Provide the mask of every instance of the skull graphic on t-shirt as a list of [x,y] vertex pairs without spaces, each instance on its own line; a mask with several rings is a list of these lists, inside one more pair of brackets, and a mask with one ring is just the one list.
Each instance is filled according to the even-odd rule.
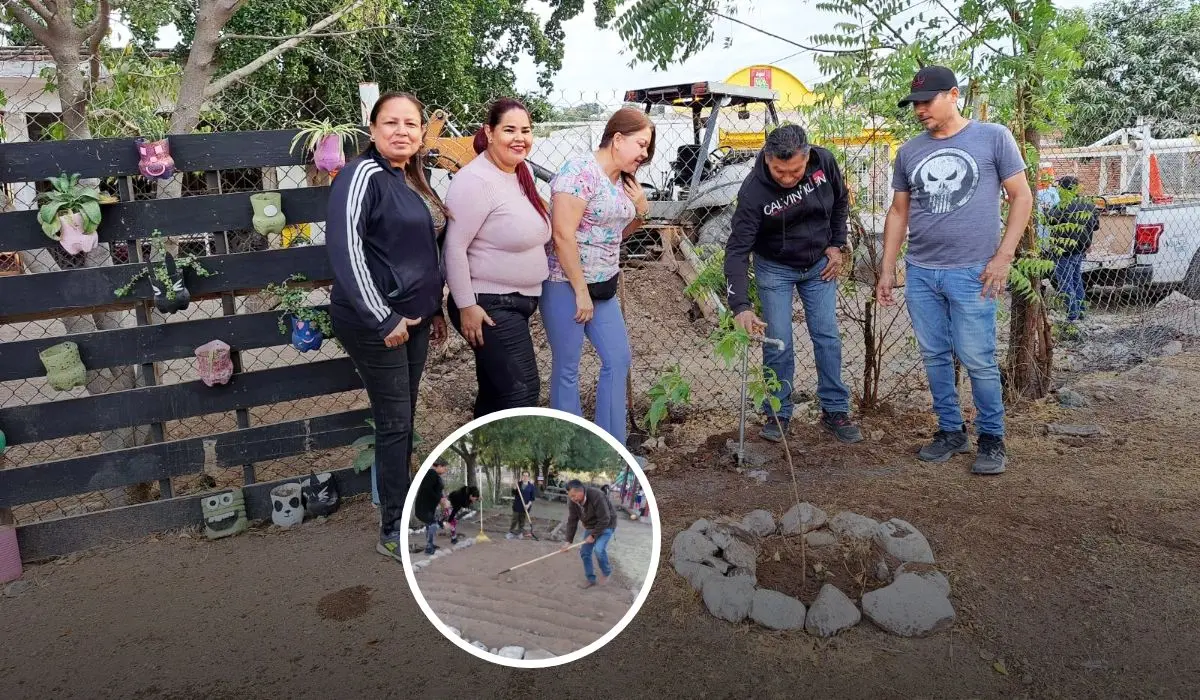
[[912,177],[914,195],[919,200],[924,200],[929,211],[936,214],[945,214],[953,212],[969,202],[978,185],[979,179],[978,165],[972,156],[965,151],[957,148],[945,148],[933,152],[917,164]]

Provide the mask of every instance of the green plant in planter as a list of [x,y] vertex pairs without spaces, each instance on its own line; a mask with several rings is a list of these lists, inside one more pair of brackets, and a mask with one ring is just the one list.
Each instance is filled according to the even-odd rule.
[[97,243],[97,229],[102,217],[100,205],[114,200],[101,194],[97,188],[79,184],[80,174],[47,178],[53,189],[38,195],[43,202],[38,212],[38,221],[45,235],[53,240],[60,242],[69,253],[74,254],[91,250]]
[[360,473],[373,467],[375,460],[375,422],[371,419],[367,419],[366,423],[372,428],[371,433],[363,436],[354,441],[350,446],[358,450],[353,463],[353,468],[356,473]]
[[208,277],[213,274],[201,265],[196,256],[189,254],[176,258],[170,253],[166,252],[166,239],[160,231],[156,229],[149,240],[151,245],[151,260],[158,259],[162,261],[148,263],[125,284],[114,292],[116,297],[123,297],[131,294],[135,284],[144,278],[149,279],[156,307],[161,313],[173,313],[187,308],[190,303],[190,294],[184,282],[183,271],[189,269],[199,277]]
[[266,289],[267,293],[278,297],[280,310],[279,325],[280,332],[286,334],[290,331],[293,347],[302,352],[319,349],[324,338],[331,338],[338,342],[333,333],[331,317],[326,311],[312,307],[307,300],[308,290],[289,286],[289,282],[303,282],[307,279],[304,275],[297,273],[292,275],[282,284],[270,284]]
[[306,121],[298,124],[299,131],[291,143],[291,152],[303,140],[305,144],[305,150],[312,154],[315,166],[322,172],[331,172],[340,169],[346,162],[343,146],[343,142],[347,140],[355,141],[362,132],[361,127],[353,124],[334,124],[328,120]]

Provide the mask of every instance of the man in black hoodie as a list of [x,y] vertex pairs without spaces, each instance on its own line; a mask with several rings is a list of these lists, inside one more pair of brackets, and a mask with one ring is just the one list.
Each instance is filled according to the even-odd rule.
[[[766,404],[762,409],[768,418],[759,436],[772,441],[781,440],[794,411],[791,399],[795,361],[792,328],[794,290],[799,292],[815,357],[823,425],[841,441],[851,443],[863,440],[861,432],[849,419],[850,392],[841,378],[842,352],[836,312],[837,279],[844,263],[841,248],[846,244],[849,197],[840,169],[831,151],[810,144],[802,127],[788,123],[772,131],[739,193],[725,255],[728,303],[740,329],[783,341],[783,350],[763,344],[763,364],[775,373],[782,387],[775,395],[781,402],[778,427]],[[748,271],[750,252],[754,253],[755,280],[764,318],[757,317],[749,294]]]

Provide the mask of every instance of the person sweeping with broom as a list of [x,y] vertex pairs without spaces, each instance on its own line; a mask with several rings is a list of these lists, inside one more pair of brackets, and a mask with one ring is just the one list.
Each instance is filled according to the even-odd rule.
[[521,537],[527,519],[532,533],[532,509],[536,495],[536,487],[527,471],[522,472],[517,487],[513,489],[513,512],[509,530],[505,539],[516,539]]
[[[580,552],[587,581],[580,586],[585,589],[606,584],[613,571],[607,555],[607,546],[614,533],[618,519],[614,506],[600,489],[585,485],[576,478],[567,483],[568,499],[568,515],[566,540],[559,552],[565,552],[570,549],[579,524],[583,524],[587,534]],[[598,583],[592,560],[593,553],[602,572]]]

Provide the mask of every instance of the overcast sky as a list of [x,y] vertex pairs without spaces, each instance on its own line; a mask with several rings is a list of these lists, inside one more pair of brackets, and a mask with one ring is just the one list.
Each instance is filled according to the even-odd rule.
[[[585,13],[565,24],[566,36],[563,67],[556,77],[553,101],[579,102],[591,92],[605,96],[631,89],[681,82],[724,79],[741,68],[758,63],[776,65],[789,71],[809,87],[822,78],[811,54],[788,43],[726,20],[716,19],[713,44],[684,63],[675,65],[660,73],[645,65],[628,68],[630,56],[622,54],[626,47],[615,30],[599,31],[595,27],[591,0],[586,0],[587,8]],[[816,9],[814,0],[751,0],[736,15],[739,20],[808,46],[812,35],[832,32],[839,17]],[[530,60],[524,60],[518,67],[518,88],[524,91],[536,89],[536,73]],[[1088,7],[1097,0],[1054,0],[1058,7]],[[725,48],[725,36],[732,39],[730,46]],[[544,6],[535,2],[546,13]]]

